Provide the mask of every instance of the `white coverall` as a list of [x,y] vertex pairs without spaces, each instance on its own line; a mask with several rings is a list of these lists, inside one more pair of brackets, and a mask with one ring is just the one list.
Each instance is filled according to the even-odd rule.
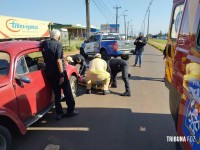
[[98,81],[104,81],[102,82],[103,84],[103,90],[108,90],[110,79],[110,74],[106,71],[107,69],[107,65],[106,61],[100,58],[96,58],[91,61],[90,60],[89,67],[89,68],[86,75],[87,89],[90,90],[93,83],[94,83]]

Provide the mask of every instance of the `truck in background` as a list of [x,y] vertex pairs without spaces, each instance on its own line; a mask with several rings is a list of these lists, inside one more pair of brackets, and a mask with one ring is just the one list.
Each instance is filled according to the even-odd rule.
[[6,16],[0,16],[0,21],[1,19],[0,26],[0,41],[10,40],[19,39],[32,39],[41,40],[50,38],[50,31],[53,29],[57,29],[61,31],[61,41],[60,41],[62,45],[64,50],[66,50],[68,49],[70,44],[69,40],[69,36],[68,31],[62,24],[56,24],[48,21],[32,20],[34,19],[21,18]]
[[84,41],[84,43],[82,43],[80,50],[80,54],[86,57],[89,55],[96,55],[94,54],[99,53],[101,54],[103,59],[106,60],[111,58],[112,57],[118,57],[118,56],[122,57],[127,60],[129,59],[129,55],[132,55],[135,48],[134,42],[129,40],[120,40],[120,37],[118,33],[106,33],[98,32],[90,37],[89,39]]
[[34,20],[33,19],[19,18],[7,16],[0,16],[0,39],[3,40],[8,40],[13,39],[11,40],[18,39],[27,39],[32,38],[30,39],[39,38],[49,38],[50,36],[50,31],[48,26],[50,22],[46,21]]
[[171,19],[168,34],[168,40],[166,48],[165,78],[165,84],[169,91],[169,100],[170,110],[175,123],[176,130],[178,135],[175,142],[180,142],[179,148],[187,150],[200,150],[200,0],[173,0],[173,6],[171,15]]

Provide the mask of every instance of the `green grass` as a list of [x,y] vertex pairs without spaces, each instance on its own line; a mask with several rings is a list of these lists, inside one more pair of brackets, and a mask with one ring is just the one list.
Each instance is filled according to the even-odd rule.
[[149,44],[158,49],[162,51],[163,51],[167,43],[167,40],[157,39],[149,39],[148,41],[148,45]]
[[148,39],[150,40],[158,43],[165,44],[167,43],[167,40],[159,39]]
[[68,49],[64,51],[67,51],[65,52],[69,51],[72,52],[70,51],[75,51],[80,49],[80,47],[83,42],[83,40],[71,40],[70,42],[70,46],[66,48]]

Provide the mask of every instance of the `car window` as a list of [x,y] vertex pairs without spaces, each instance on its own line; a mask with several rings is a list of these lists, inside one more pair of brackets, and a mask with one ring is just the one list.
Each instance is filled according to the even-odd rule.
[[119,35],[115,34],[106,34],[102,36],[102,40],[120,40],[120,39]]
[[0,75],[8,75],[10,66],[10,58],[9,54],[4,52],[0,52]]
[[44,69],[44,60],[42,56],[42,52],[31,52],[33,53],[26,54],[25,57],[26,62],[29,72],[32,72]]
[[88,40],[88,42],[94,42],[94,36],[92,35]]
[[29,53],[20,58],[17,63],[17,73],[18,75],[25,74],[33,72],[44,69],[45,67],[44,60],[42,56],[42,52],[31,52],[33,53]]
[[99,41],[99,40],[101,36],[99,35],[95,35],[94,37],[94,41]]
[[29,73],[26,63],[25,58],[24,57],[20,57],[18,61],[17,62],[17,66],[16,71],[17,75],[20,75]]
[[182,4],[177,5],[174,10],[172,21],[171,26],[171,32],[170,34],[172,39],[176,39],[178,35],[178,32],[180,27],[182,15],[183,13],[184,3],[180,3]]

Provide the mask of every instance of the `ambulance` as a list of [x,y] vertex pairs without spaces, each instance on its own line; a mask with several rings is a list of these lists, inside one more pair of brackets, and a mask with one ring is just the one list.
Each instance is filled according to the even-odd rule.
[[168,41],[166,47],[165,79],[165,84],[169,91],[169,101],[171,113],[173,118],[175,122],[175,126],[177,131],[177,139],[181,139],[179,145],[181,149],[190,150],[200,150],[200,0],[173,0],[173,6],[171,15],[171,19],[169,27],[168,36]]

